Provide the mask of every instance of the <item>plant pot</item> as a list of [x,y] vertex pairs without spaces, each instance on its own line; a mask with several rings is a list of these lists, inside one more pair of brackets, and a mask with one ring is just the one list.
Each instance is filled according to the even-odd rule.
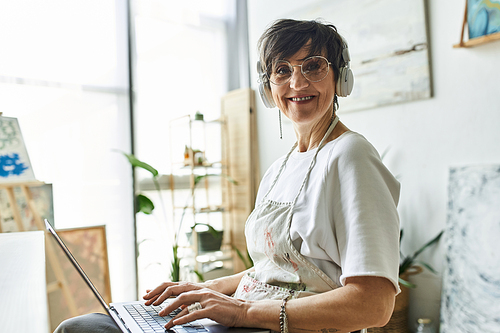
[[216,237],[211,233],[209,231],[205,231],[203,232],[198,232],[198,251],[201,252],[208,252],[219,251],[221,247],[222,243],[223,235],[223,231],[218,231],[218,237]]
[[367,333],[410,333],[408,326],[408,320],[409,298],[409,288],[400,285],[401,293],[396,296],[395,307],[392,315],[387,325],[383,327],[369,328]]
[[[219,237],[215,237],[210,231],[197,231],[198,245],[198,253],[219,251],[221,247],[223,238],[223,231],[217,231]],[[192,234],[188,232],[187,237],[191,244],[192,242]]]

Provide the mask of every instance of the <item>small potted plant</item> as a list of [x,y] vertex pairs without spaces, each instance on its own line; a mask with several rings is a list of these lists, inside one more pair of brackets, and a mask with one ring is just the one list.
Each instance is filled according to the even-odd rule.
[[[408,281],[407,276],[412,275],[422,272],[422,266],[426,268],[435,274],[437,274],[436,270],[428,264],[416,258],[426,249],[439,241],[444,232],[442,230],[439,234],[425,244],[419,249],[411,255],[405,256],[400,249],[400,254],[401,260],[399,268],[399,280],[400,284],[406,287],[411,288],[415,288],[416,286]],[[403,230],[400,230],[400,245],[403,237]]]

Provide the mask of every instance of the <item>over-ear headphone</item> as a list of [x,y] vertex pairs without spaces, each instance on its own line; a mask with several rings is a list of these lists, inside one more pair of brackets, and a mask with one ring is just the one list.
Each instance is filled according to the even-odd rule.
[[345,97],[349,95],[352,91],[354,82],[354,79],[352,71],[350,68],[350,56],[348,48],[347,42],[342,36],[343,47],[342,54],[342,58],[345,65],[339,69],[339,77],[337,81],[336,88],[336,94],[341,97]]
[[262,67],[260,61],[258,61],[257,64],[257,69],[259,76],[258,83],[259,81],[259,93],[264,104],[266,108],[272,108],[276,107],[276,105],[272,96],[271,88],[270,87],[270,83],[266,73],[265,72]]
[[[336,88],[336,94],[341,97],[346,97],[352,92],[354,81],[352,70],[350,68],[350,56],[347,42],[342,36],[342,44],[343,48],[342,53],[342,58],[344,66],[339,69],[339,77],[337,81]],[[257,69],[259,76],[258,82],[259,84],[259,93],[264,104],[268,108],[272,108],[276,107],[272,94],[269,80],[266,73],[261,65],[260,60],[257,63]]]

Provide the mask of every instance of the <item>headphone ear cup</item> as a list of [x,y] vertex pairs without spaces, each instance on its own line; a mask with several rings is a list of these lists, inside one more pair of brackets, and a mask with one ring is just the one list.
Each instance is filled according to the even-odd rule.
[[257,63],[257,68],[259,75],[259,93],[263,102],[264,106],[268,108],[272,108],[276,107],[276,105],[272,96],[271,90],[266,75],[263,71],[259,60]]
[[261,82],[260,84],[259,82],[259,92],[264,105],[268,108],[272,108],[276,107],[276,105],[272,96],[271,90],[270,89],[267,85],[267,84]]
[[341,67],[339,73],[339,77],[337,81],[336,88],[336,92],[338,96],[342,97],[346,97],[352,92],[354,81],[353,73],[349,67]]

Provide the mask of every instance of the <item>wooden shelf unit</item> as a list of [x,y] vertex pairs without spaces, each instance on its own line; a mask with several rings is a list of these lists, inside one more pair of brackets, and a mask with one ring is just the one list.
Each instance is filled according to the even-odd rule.
[[[171,169],[169,177],[169,188],[171,192],[172,208],[172,220],[178,222],[177,217],[182,214],[183,218],[182,223],[184,227],[193,225],[199,222],[200,217],[203,217],[207,224],[211,225],[217,229],[221,229],[212,225],[210,216],[215,213],[227,214],[228,209],[222,201],[222,192],[223,182],[227,181],[223,175],[229,176],[228,167],[225,160],[218,158],[214,162],[206,153],[208,148],[218,151],[222,157],[223,144],[222,139],[225,128],[224,118],[208,121],[195,119],[189,115],[170,120],[169,129],[170,136]],[[203,268],[208,264],[197,259],[201,256],[198,241],[199,237],[195,227],[190,237],[190,244],[184,244],[185,252],[190,254],[183,258],[196,271],[203,274]],[[210,194],[218,190],[213,184],[220,181],[220,202],[214,202]],[[188,193],[188,198],[184,205],[179,205],[177,191],[182,190]],[[222,241],[222,248],[231,252],[230,239],[225,231]],[[212,128],[217,134],[217,140],[213,137],[207,137],[207,126],[219,126],[220,130]],[[225,271],[232,271],[232,262],[224,259]],[[220,222],[223,231],[229,227],[224,218],[220,217]],[[182,129],[182,136],[172,137],[178,129]],[[179,146],[185,147],[184,156],[179,156],[180,151]],[[215,147],[211,140],[220,141],[220,147]],[[189,183],[187,187],[186,180],[182,181],[183,177],[189,177]],[[203,205],[196,199],[202,196]],[[203,177],[197,184],[196,177]],[[190,216],[186,215],[187,210]],[[208,256],[215,258],[217,256]],[[219,261],[221,259],[213,259]]]

